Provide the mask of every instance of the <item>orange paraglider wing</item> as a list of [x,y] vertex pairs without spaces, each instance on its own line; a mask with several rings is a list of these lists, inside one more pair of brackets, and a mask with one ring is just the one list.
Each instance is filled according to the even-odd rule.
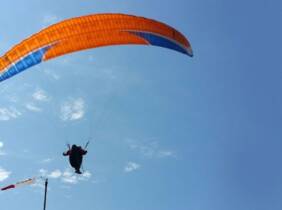
[[31,36],[12,48],[0,58],[0,81],[7,79],[24,70],[41,62],[66,54],[86,49],[112,45],[136,44],[143,45],[151,45],[163,47],[171,49],[188,55],[193,56],[192,48],[188,40],[179,32],[173,28],[163,23],[150,19],[130,15],[120,14],[97,14],[73,18],[57,23]]

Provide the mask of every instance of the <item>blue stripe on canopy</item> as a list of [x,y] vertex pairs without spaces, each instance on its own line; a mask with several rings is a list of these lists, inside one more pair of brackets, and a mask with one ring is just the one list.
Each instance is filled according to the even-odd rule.
[[26,69],[39,63],[42,61],[44,55],[51,46],[50,45],[39,49],[27,55],[21,59],[19,60],[14,64],[10,65],[10,66],[4,73],[0,75],[0,81],[2,81],[11,77],[21,72],[22,71],[26,70]]
[[131,33],[140,37],[148,41],[151,45],[167,48],[186,54],[190,56],[193,56],[185,47],[179,44],[175,41],[164,37],[156,34],[146,32],[130,31],[128,32]]

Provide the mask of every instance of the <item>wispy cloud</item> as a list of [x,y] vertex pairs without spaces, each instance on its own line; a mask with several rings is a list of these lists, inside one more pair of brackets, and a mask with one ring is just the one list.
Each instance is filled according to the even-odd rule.
[[39,172],[40,176],[45,177],[47,176],[48,172],[46,169],[40,169]]
[[104,70],[102,71],[105,77],[112,80],[117,79],[117,75],[115,71],[115,69],[108,68],[104,68],[106,69],[102,69]]
[[72,121],[74,120],[78,120],[82,118],[83,118],[85,111],[85,103],[83,99],[82,98],[78,98],[76,99],[71,99],[64,102],[61,107],[61,119],[64,121],[68,121],[68,120]]
[[37,89],[32,95],[33,99],[37,101],[40,101],[45,102],[50,100],[50,98],[47,94],[47,92],[41,89]]
[[39,162],[46,164],[44,163],[49,163],[53,161],[55,159],[49,158],[45,158],[47,159],[43,159],[42,161]]
[[161,158],[172,157],[176,157],[176,153],[174,151],[167,149],[163,149],[155,139],[151,139],[144,141],[139,141],[131,139],[129,139],[126,141],[128,144],[130,149],[133,150],[137,151],[139,153],[143,156],[149,158]]
[[42,22],[44,27],[48,26],[49,25],[53,24],[59,21],[60,19],[57,15],[53,14],[48,14],[44,16]]
[[[42,177],[44,176],[35,178],[34,183],[33,182],[31,186],[34,187],[44,189],[45,187],[45,183],[44,185],[45,181],[45,178]],[[39,169],[43,172],[45,172],[44,169]],[[50,189],[51,188],[47,189],[50,190]],[[41,190],[40,193],[42,193]]]
[[4,181],[6,179],[10,176],[11,172],[6,170],[2,168],[0,168],[0,182]]
[[9,101],[13,103],[19,102],[18,101],[18,97],[14,95],[9,95],[7,96],[8,100]]
[[89,179],[92,175],[89,171],[86,171],[82,174],[81,179],[81,180],[85,180]]
[[86,181],[90,179],[92,175],[91,174],[89,171],[85,171],[83,174],[79,175],[75,174],[71,169],[68,168],[64,170],[66,171],[62,171],[58,169],[57,169],[53,171],[49,172],[45,169],[40,169],[39,172],[40,176],[47,177],[53,179],[58,179],[64,183],[73,184],[75,184],[79,182],[80,181]]
[[45,69],[44,72],[46,75],[55,80],[59,80],[60,78],[60,76],[56,73],[55,72],[48,69]]
[[6,155],[6,153],[4,150],[3,152],[4,144],[1,140],[0,142],[0,155],[3,155],[1,156]]
[[132,172],[139,169],[140,168],[140,164],[133,162],[128,162],[124,168],[124,172],[128,173],[131,172]]
[[35,181],[36,182],[31,185],[33,187],[44,189],[45,187],[45,186],[42,180],[39,179]]
[[62,172],[61,171],[57,169],[57,170],[52,171],[48,176],[50,178],[54,178],[54,179],[58,178],[62,176]]
[[9,108],[2,107],[1,109],[0,107],[0,121],[6,121],[17,118],[23,114],[20,111],[13,107],[9,107]]
[[47,93],[46,91],[40,88],[36,88],[33,92],[31,96],[31,100],[30,98],[28,102],[25,102],[24,108],[28,110],[28,111],[35,112],[41,112],[42,110],[42,109],[39,105],[39,104],[49,102],[51,98]]
[[25,106],[25,108],[33,112],[41,112],[42,110],[42,109],[34,104],[35,103],[29,102],[31,103],[27,103]]
[[103,178],[93,178],[91,182],[91,183],[96,184],[105,183],[107,180],[105,177]]
[[78,181],[77,177],[74,173],[69,170],[67,170],[63,173],[62,180],[63,182],[71,184],[76,184]]
[[66,169],[62,175],[61,180],[66,183],[73,184],[75,184],[79,182],[80,181],[85,181],[89,180],[92,175],[91,174],[89,171],[86,171],[81,175],[74,174],[70,169]]
[[176,155],[174,151],[166,150],[161,150],[159,151],[158,152],[158,157],[162,158],[169,157],[176,157]]

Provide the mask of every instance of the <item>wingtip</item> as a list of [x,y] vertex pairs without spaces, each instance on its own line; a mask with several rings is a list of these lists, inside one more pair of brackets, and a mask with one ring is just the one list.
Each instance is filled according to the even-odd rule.
[[188,56],[193,57],[194,55],[193,51],[191,47],[188,47],[186,50]]

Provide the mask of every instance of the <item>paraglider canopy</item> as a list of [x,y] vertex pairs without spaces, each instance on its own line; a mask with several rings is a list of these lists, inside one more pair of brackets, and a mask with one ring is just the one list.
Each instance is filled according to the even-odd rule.
[[66,54],[85,49],[114,45],[134,44],[141,45],[151,45],[158,46],[174,50],[187,55],[193,56],[191,45],[185,36],[175,29],[168,25],[151,19],[123,14],[97,14],[73,18],[57,23],[35,34],[21,42],[15,46],[0,58],[0,81],[7,79],[24,70],[41,62]]

